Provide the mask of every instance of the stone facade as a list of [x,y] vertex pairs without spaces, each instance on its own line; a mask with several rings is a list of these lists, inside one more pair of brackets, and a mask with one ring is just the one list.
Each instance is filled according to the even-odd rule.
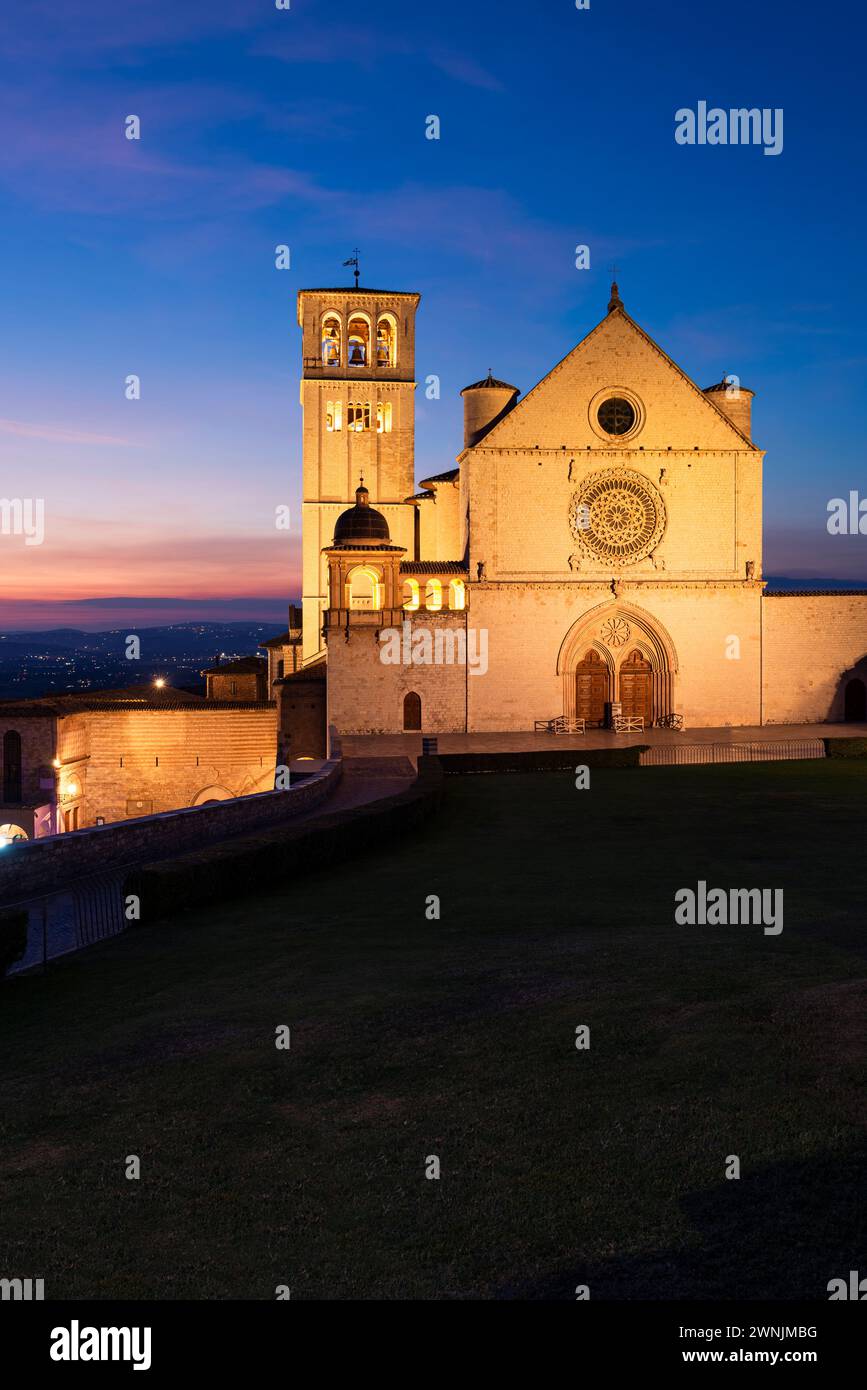
[[867,684],[867,592],[828,593],[767,595],[763,603],[763,722],[776,723],[839,721],[867,716],[856,707]]
[[194,697],[163,703],[114,702],[94,696],[93,701],[72,697],[0,708],[0,748],[5,734],[13,730],[21,736],[23,781],[21,802],[0,805],[0,823],[19,824],[29,838],[219,801],[274,789],[277,747],[277,709],[273,703],[208,702]]
[[[320,657],[320,628],[324,626],[328,668],[328,720],[342,733],[396,732],[413,727],[413,698],[419,696],[424,732],[520,731],[561,715],[605,723],[612,703],[650,723],[673,713],[689,728],[853,718],[862,666],[867,656],[867,597],[828,594],[802,598],[765,598],[762,574],[762,452],[751,439],[753,393],[730,378],[700,390],[626,312],[615,287],[606,317],[522,400],[514,387],[490,377],[464,390],[465,444],[457,466],[412,488],[412,431],[407,427],[384,468],[367,440],[365,483],[386,531],[373,546],[360,534],[334,545],[334,528],[352,494],[360,459],[353,446],[323,439],[323,402],[304,381],[305,581],[304,650]],[[384,658],[383,643],[408,620],[413,633],[422,626],[462,628],[467,649],[485,647],[485,666],[414,659],[392,663]],[[311,359],[327,308],[343,293],[341,314],[352,314],[350,291],[302,292],[305,372],[320,390],[323,374]],[[415,296],[405,296],[407,354],[400,364],[410,375]],[[334,366],[332,386],[352,374]],[[374,312],[388,297],[368,292]]]

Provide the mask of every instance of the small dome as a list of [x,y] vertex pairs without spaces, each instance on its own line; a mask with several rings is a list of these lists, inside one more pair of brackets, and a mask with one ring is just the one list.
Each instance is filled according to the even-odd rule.
[[517,392],[518,388],[493,377],[490,369],[486,379],[471,384],[462,390],[460,394],[463,395],[467,391],[471,391],[485,389],[490,389],[503,390],[513,392]]
[[369,494],[363,483],[356,489],[356,502],[355,506],[343,512],[336,520],[333,545],[376,545],[390,542],[390,533],[386,518],[369,504]]

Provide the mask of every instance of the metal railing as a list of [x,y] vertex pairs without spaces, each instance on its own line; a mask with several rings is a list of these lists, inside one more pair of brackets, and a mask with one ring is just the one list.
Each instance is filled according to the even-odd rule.
[[534,732],[560,733],[585,733],[585,719],[576,717],[558,716],[558,717],[546,720],[534,720]]
[[640,754],[641,766],[757,762],[825,758],[825,746],[821,739],[796,741],[758,741],[740,744],[729,743],[662,744],[651,746]]
[[116,872],[86,875],[68,886],[49,893],[29,895],[22,900],[4,904],[0,912],[21,911],[28,915],[27,940],[23,956],[6,969],[7,978],[83,948],[118,934],[130,925],[125,916],[123,885],[127,869]]

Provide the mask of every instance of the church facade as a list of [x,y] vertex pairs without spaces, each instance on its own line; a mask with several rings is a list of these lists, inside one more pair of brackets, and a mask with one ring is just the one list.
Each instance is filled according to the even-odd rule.
[[615,284],[605,318],[526,395],[490,375],[464,390],[464,441],[456,466],[414,484],[415,325],[419,295],[343,288],[302,291],[297,301],[303,353],[303,665],[327,667],[327,719],[341,733],[519,731],[561,716],[598,728],[609,722],[612,705],[649,726],[676,715],[686,728],[863,719],[867,669],[867,592],[766,595],[762,572],[762,451],[751,437],[752,392],[730,378],[701,390],[626,312]]

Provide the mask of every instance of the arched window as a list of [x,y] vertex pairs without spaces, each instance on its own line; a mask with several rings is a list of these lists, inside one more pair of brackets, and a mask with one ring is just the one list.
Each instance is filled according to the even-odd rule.
[[465,582],[461,579],[452,579],[449,584],[449,607],[453,610],[463,610],[466,606]]
[[377,610],[382,608],[383,587],[378,572],[368,567],[358,567],[351,572],[347,580],[348,598],[348,608],[355,610]]
[[403,607],[405,611],[417,611],[420,606],[420,590],[418,581],[413,578],[406,578],[403,585],[404,599]]
[[442,609],[442,585],[440,580],[435,578],[429,580],[426,587],[425,604],[426,608],[430,611],[438,611]]
[[64,777],[60,789],[60,793],[62,801],[74,801],[80,798],[82,794],[82,785],[79,777],[73,774]]
[[5,733],[3,740],[3,802],[8,803],[19,803],[22,799],[22,746],[20,734],[16,731],[10,730]]
[[377,433],[391,432],[392,428],[392,402],[378,403],[376,416],[377,422]]
[[359,315],[355,315],[350,320],[348,326],[348,366],[359,368],[368,366],[369,362],[370,336],[370,324],[366,317]]
[[376,366],[388,368],[396,366],[396,346],[397,336],[395,319],[390,315],[382,315],[379,320],[377,326],[376,353]]
[[369,402],[365,403],[350,402],[347,411],[347,429],[354,431],[364,431],[370,429],[371,421],[371,406]]
[[322,361],[324,366],[339,366],[341,359],[341,323],[337,315],[329,314],[324,318],[322,326]]
[[421,698],[416,692],[408,692],[404,698],[403,707],[403,725],[404,731],[421,731]]
[[326,431],[333,432],[342,430],[342,402],[338,401],[334,402],[328,400],[326,411]]

